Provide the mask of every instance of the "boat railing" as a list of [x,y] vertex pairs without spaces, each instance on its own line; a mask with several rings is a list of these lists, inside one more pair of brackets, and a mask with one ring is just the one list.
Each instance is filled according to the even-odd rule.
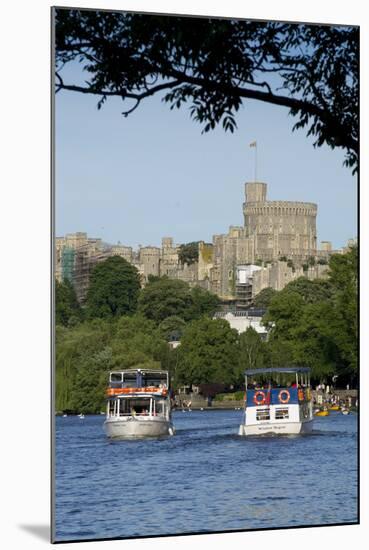
[[154,412],[150,414],[150,412],[144,413],[123,412],[115,413],[112,411],[110,412],[109,413],[109,417],[118,417],[116,416],[123,417],[128,417],[147,418],[165,417],[165,413],[154,413]]

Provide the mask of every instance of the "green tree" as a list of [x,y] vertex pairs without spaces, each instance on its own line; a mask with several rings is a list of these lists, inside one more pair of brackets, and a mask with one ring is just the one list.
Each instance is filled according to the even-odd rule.
[[[189,103],[189,116],[202,124],[205,132],[213,129],[219,124],[232,133],[236,127],[236,115],[244,100],[254,100],[285,107],[297,120],[292,129],[306,128],[308,135],[313,136],[315,146],[342,147],[346,152],[346,164],[356,168],[358,155],[358,66],[359,36],[358,27],[235,20],[221,20],[214,18],[191,18],[176,16],[123,13],[57,8],[56,13],[56,89],[97,95],[99,109],[108,98],[117,96],[130,103],[123,114],[128,117],[147,97],[164,93],[164,101],[169,104],[171,109],[180,108]],[[81,63],[87,73],[84,84],[64,82],[63,66],[76,59]]]
[[173,279],[163,277],[158,280],[150,283],[141,291],[138,304],[138,311],[146,317],[159,323],[170,317],[174,316],[179,317],[186,321],[200,317],[204,315],[213,315],[217,308],[219,303],[218,297],[210,292],[198,287],[190,288],[189,284],[181,280]]
[[205,315],[209,316],[213,316],[219,307],[220,303],[220,299],[217,295],[202,288],[197,286],[195,286],[190,292],[192,303],[189,314],[191,319],[197,319]]
[[265,353],[264,344],[259,335],[254,328],[248,327],[245,332],[241,333],[239,337],[240,369],[241,378],[245,370],[250,369],[261,368],[265,366]]
[[194,263],[198,262],[199,252],[199,243],[198,241],[192,242],[185,244],[180,245],[178,255],[179,260],[181,264],[191,265]]
[[165,319],[160,323],[159,328],[161,334],[163,338],[167,341],[172,333],[178,333],[181,335],[185,329],[186,323],[181,317],[175,316],[173,315]]
[[236,330],[231,328],[228,322],[222,319],[213,320],[205,317],[188,324],[181,339],[181,345],[178,349],[179,358],[176,373],[176,384],[195,384],[216,382],[221,383],[235,383],[239,374],[239,363],[238,334]]
[[329,272],[330,280],[335,292],[333,300],[333,309],[332,330],[334,327],[334,339],[341,353],[342,361],[346,371],[356,374],[357,370],[358,332],[358,308],[357,304],[358,296],[358,251],[357,246],[353,246],[346,254],[340,255],[332,255],[329,262]]
[[276,295],[271,301],[267,311],[263,318],[263,323],[271,328],[271,334],[277,337],[288,339],[291,335],[291,331],[297,324],[303,308],[304,301],[300,294],[294,291],[290,291],[286,292],[280,291]]
[[173,316],[178,316],[186,320],[188,319],[188,312],[192,304],[189,288],[188,284],[181,280],[165,278],[159,280],[148,284],[141,292],[138,303],[138,311],[146,317],[159,323],[168,317]]
[[109,372],[112,368],[112,351],[108,346],[85,359],[79,367],[75,380],[71,394],[71,408],[76,411],[83,413],[97,414],[104,409],[105,401],[105,391],[107,384]]
[[295,349],[294,342],[291,340],[282,338],[282,337],[271,334],[268,341],[266,345],[266,354],[267,358],[268,366],[275,368],[276,367],[284,367],[293,366],[296,364],[295,355]]
[[258,308],[267,308],[273,298],[277,293],[277,291],[270,287],[267,287],[259,292],[254,298],[253,301],[253,305]]
[[353,247],[347,254],[331,256],[329,264],[329,279],[310,281],[304,278],[300,278],[290,283],[272,299],[263,321],[270,327],[270,337],[267,345],[270,365],[275,366],[288,365],[296,363],[310,367],[314,378],[321,379],[338,373],[340,380],[356,378],[357,370],[357,340],[358,336],[357,317],[357,286],[358,282],[357,261],[357,248]]
[[299,277],[285,286],[281,292],[285,294],[291,292],[295,292],[300,295],[304,302],[309,303],[314,303],[326,300],[332,297],[334,290],[330,280],[317,279],[311,280],[305,277]]
[[88,365],[89,360],[102,350],[106,348],[111,341],[113,334],[113,327],[108,321],[100,319],[95,319],[91,321],[86,321],[72,328],[67,328],[60,326],[56,326],[55,383],[55,406],[57,411],[74,410],[73,394],[77,376],[80,368],[84,365]]
[[112,256],[94,267],[90,277],[90,282],[87,294],[86,303],[86,311],[89,318],[101,317],[102,318],[110,318],[135,312],[137,307],[137,301],[140,288],[140,283],[138,270],[124,259],[118,256]]
[[334,341],[332,326],[332,318],[333,312],[330,300],[328,300],[306,304],[303,308],[299,322],[293,329],[291,342],[293,342],[293,357],[297,364],[310,367],[312,377],[317,380],[321,380],[339,371],[339,351]]
[[57,325],[56,338],[56,410],[61,411],[87,412],[92,413],[100,411],[104,400],[104,391],[107,385],[109,369],[117,370],[131,368],[160,368],[169,369],[174,366],[169,347],[161,335],[154,322],[137,315],[108,319],[96,319],[84,322],[75,327],[67,328]]
[[116,321],[114,337],[111,343],[113,354],[113,360],[114,368],[160,368],[162,361],[166,359],[168,348],[167,344],[156,325],[153,321],[147,319],[140,315],[134,315],[130,317],[121,317]]
[[267,345],[267,351],[269,364],[273,367],[290,366],[295,363],[295,343],[293,339],[295,327],[299,322],[304,306],[304,299],[296,292],[291,291],[287,292],[279,291],[271,301],[266,313],[263,318],[263,323],[269,327],[269,339]]
[[60,324],[66,326],[70,323],[77,322],[82,319],[82,311],[77,299],[75,291],[70,281],[66,279],[63,282],[55,281],[55,318],[56,324]]

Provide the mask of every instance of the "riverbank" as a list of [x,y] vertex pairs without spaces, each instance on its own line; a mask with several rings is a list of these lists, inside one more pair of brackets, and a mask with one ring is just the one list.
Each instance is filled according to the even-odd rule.
[[[185,399],[178,399],[176,409],[179,410],[191,408],[191,410],[232,410],[244,407],[244,400],[229,400],[225,398],[222,400],[212,399],[211,402],[207,399],[198,394],[190,394],[185,396]],[[357,408],[358,390],[354,389],[349,390],[345,389],[338,389],[331,393],[324,393],[316,390],[312,390],[312,397],[314,402],[318,405],[333,402],[344,404],[351,408]]]
[[[190,408],[191,410],[234,410],[243,409],[244,405],[244,400],[229,400],[225,399],[221,401],[214,399],[210,402],[208,400],[197,394],[189,394],[186,400],[180,400],[174,408],[173,406],[173,410],[187,410]],[[346,404],[352,411],[358,410],[358,390],[354,389],[350,390],[343,390],[341,389],[329,394],[320,392],[313,390],[312,395],[314,401],[318,406],[333,400],[342,404]],[[80,413],[76,411],[66,411],[69,416],[77,415]],[[65,411],[56,411],[56,416],[62,416],[66,414]],[[106,411],[103,411],[99,414],[104,415]],[[87,414],[97,414],[95,413],[84,413]],[[187,404],[191,403],[190,407]]]

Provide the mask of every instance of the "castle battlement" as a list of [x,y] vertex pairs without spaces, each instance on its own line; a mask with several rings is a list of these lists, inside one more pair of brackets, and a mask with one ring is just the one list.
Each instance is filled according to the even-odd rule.
[[265,216],[274,215],[290,215],[294,216],[298,215],[311,216],[316,216],[317,212],[317,204],[307,202],[285,201],[264,201],[266,202],[244,203],[244,213],[261,215]]

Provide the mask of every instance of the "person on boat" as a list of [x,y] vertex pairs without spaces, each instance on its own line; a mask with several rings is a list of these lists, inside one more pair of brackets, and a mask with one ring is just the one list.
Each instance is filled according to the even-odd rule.
[[131,416],[136,416],[136,412],[135,408],[132,407],[131,410]]

